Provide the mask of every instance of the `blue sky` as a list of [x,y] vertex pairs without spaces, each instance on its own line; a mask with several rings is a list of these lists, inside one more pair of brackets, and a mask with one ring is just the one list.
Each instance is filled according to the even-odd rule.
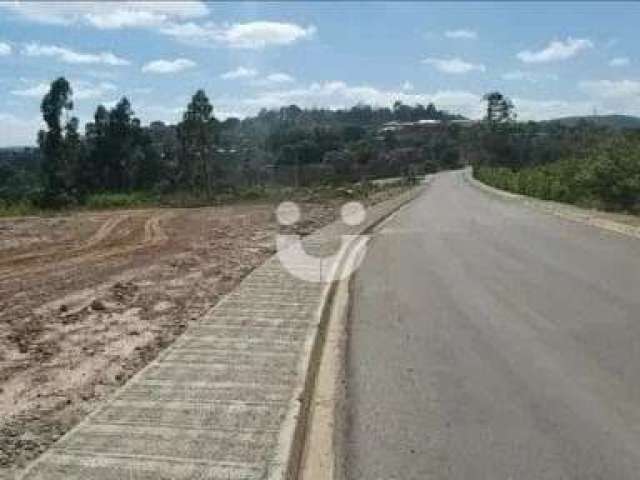
[[218,117],[254,115],[259,109],[296,103],[302,106],[348,107],[360,102],[389,106],[397,99],[410,104],[434,102],[438,107],[476,118],[482,115],[482,94],[496,88],[513,98],[520,119],[541,119],[575,114],[606,113],[640,114],[640,45],[637,41],[637,27],[640,23],[640,4],[603,2],[391,3],[378,2],[350,3],[341,2],[279,3],[130,2],[126,3],[50,2],[13,2],[0,3],[0,146],[33,143],[40,124],[39,103],[50,81],[61,74],[71,80],[75,95],[75,113],[83,123],[90,119],[97,104],[113,105],[123,94],[129,97],[136,113],[145,123],[152,120],[177,121],[194,90],[204,87]]

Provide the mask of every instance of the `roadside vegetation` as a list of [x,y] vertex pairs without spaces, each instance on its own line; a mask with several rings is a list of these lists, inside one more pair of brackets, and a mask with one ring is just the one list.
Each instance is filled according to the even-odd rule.
[[567,125],[555,122],[530,123],[514,123],[513,107],[506,108],[506,114],[498,118],[491,110],[496,108],[489,100],[488,105],[487,121],[483,123],[474,139],[474,176],[481,181],[498,188],[543,199],[575,204],[585,207],[632,213],[640,213],[640,131],[631,129],[618,129],[584,121]]
[[387,122],[449,121],[462,118],[437,109],[433,104],[410,106],[398,102],[391,108],[376,108],[366,105],[358,105],[348,110],[304,109],[291,105],[275,110],[263,110],[254,118],[218,120],[205,92],[198,89],[186,106],[180,122],[174,126],[154,121],[148,126],[141,125],[128,98],[123,98],[111,109],[97,105],[93,121],[84,125],[84,133],[74,115],[73,88],[63,77],[55,80],[41,102],[41,111],[46,128],[37,134],[38,148],[0,149],[0,216],[54,212],[62,209],[125,208],[163,205],[174,206],[200,206],[252,199],[277,197],[281,192],[300,191],[300,195],[318,195],[330,189],[339,195],[340,191],[372,189],[371,180],[383,177],[400,177],[412,182],[417,175],[460,166],[457,128],[443,130],[427,138],[409,133],[400,137],[391,129],[381,128]]

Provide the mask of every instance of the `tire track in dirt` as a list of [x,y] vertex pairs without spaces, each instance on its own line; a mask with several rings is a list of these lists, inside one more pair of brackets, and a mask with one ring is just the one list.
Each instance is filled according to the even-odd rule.
[[161,221],[170,218],[173,214],[169,212],[169,213],[158,214],[153,216],[145,222],[145,233],[143,241],[146,244],[150,244],[155,245],[164,243],[168,240],[168,236],[161,225]]
[[[4,264],[0,270],[0,282],[8,281],[22,276],[42,273],[53,270],[60,271],[76,267],[86,263],[98,263],[115,256],[126,255],[150,247],[160,245],[168,240],[168,236],[161,225],[161,221],[169,217],[172,213],[154,214],[144,222],[142,238],[138,240],[132,240],[130,244],[104,247],[105,243],[111,238],[114,231],[126,220],[132,219],[132,215],[121,215],[108,219],[90,239],[81,247],[64,252],[64,257],[45,264],[29,265],[19,269],[9,267],[9,272]],[[51,258],[55,253],[47,252],[39,256]]]
[[80,250],[84,250],[89,249],[97,245],[108,238],[109,236],[119,224],[131,217],[128,215],[119,215],[117,216],[111,217],[104,222],[100,228],[90,237],[80,249]]
[[17,264],[28,262],[32,262],[49,257],[53,257],[61,253],[67,256],[72,256],[78,253],[92,248],[96,246],[107,239],[117,226],[130,217],[127,215],[119,215],[108,218],[91,237],[78,247],[67,249],[61,246],[57,246],[43,251],[16,255],[0,261],[0,272]]

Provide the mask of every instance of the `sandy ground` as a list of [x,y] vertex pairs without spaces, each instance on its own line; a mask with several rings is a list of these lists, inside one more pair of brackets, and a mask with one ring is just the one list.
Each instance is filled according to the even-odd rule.
[[[0,220],[0,477],[10,476],[43,451],[183,332],[189,322],[197,319],[254,268],[274,253],[274,238],[278,228],[271,203],[194,209],[153,209],[76,214],[50,218],[30,217]],[[303,218],[294,228],[302,236],[338,217],[341,200],[302,204]],[[368,202],[382,200],[397,192],[392,189],[374,195]]]

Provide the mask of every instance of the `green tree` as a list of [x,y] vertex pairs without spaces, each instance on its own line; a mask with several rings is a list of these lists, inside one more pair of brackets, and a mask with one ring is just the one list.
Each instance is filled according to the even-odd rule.
[[487,103],[487,109],[486,120],[492,125],[494,125],[510,121],[515,119],[514,106],[510,99],[497,91],[486,93],[483,98]]
[[99,191],[104,190],[110,187],[108,183],[109,171],[109,113],[103,105],[99,105],[96,110],[94,116],[94,122],[86,124],[85,133],[85,138],[87,143],[88,155],[88,159],[86,167],[83,173],[83,183],[88,191]]
[[109,121],[107,133],[107,165],[108,177],[107,184],[110,189],[120,191],[129,189],[132,185],[131,176],[133,152],[133,137],[132,132],[133,126],[132,122],[134,113],[132,109],[131,104],[127,98],[123,97],[109,113]]
[[70,201],[74,182],[73,176],[78,160],[79,140],[77,134],[77,119],[73,117],[63,123],[62,116],[65,112],[65,120],[73,107],[71,85],[63,76],[53,81],[49,91],[44,97],[41,103],[41,111],[47,127],[47,131],[39,131],[38,140],[43,157],[42,165],[43,183],[43,189],[42,202],[48,206],[58,206]]
[[609,145],[599,147],[594,153],[585,177],[585,182],[595,195],[603,201],[606,207],[628,211],[635,211],[640,205],[640,142],[616,137]]
[[203,90],[198,90],[193,96],[191,101],[188,105],[182,121],[178,126],[178,135],[181,146],[181,155],[179,168],[182,183],[192,189],[202,191],[211,196],[213,187],[214,175],[221,172],[219,167],[215,162],[215,149],[218,135],[217,122],[213,115],[213,108]]

